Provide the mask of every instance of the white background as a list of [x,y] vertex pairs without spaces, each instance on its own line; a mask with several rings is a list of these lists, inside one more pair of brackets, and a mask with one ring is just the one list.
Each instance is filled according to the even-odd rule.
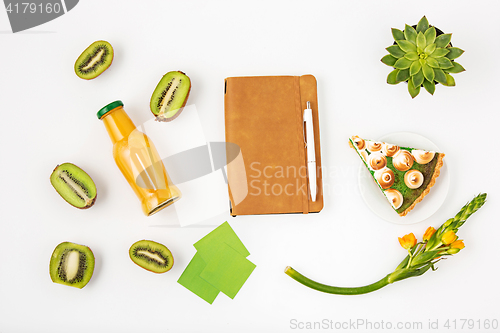
[[[0,84],[1,140],[0,243],[3,251],[0,267],[0,332],[256,332],[293,332],[290,322],[368,320],[372,322],[423,322],[423,333],[431,319],[442,327],[446,320],[463,319],[499,319],[498,257],[500,226],[498,218],[498,109],[499,1],[170,1],[107,1],[83,0],[71,11],[50,23],[12,35],[5,10],[0,10]],[[320,214],[240,217],[219,216],[216,226],[227,219],[249,250],[256,269],[233,301],[221,293],[211,306],[176,282],[195,252],[192,244],[211,231],[212,227],[181,227],[167,222],[170,207],[150,218],[143,217],[139,203],[113,162],[110,142],[102,123],[94,115],[103,105],[120,98],[136,125],[150,121],[149,98],[161,76],[170,70],[183,70],[194,82],[188,104],[196,106],[208,141],[224,140],[223,81],[227,76],[313,74],[317,77],[325,191],[325,208]],[[359,196],[357,173],[360,160],[346,142],[354,134],[374,139],[395,131],[410,131],[427,137],[444,151],[452,178],[448,197],[441,209],[427,221],[412,225],[393,225],[373,215]],[[423,91],[412,101],[403,83],[395,87],[384,83],[390,68],[379,62],[392,42],[391,27],[404,28],[404,23],[415,24],[425,13],[431,24],[453,34],[452,43],[466,51],[459,61],[468,71],[455,75],[456,88],[437,86],[434,97]],[[488,202],[458,232],[467,247],[459,254],[438,264],[438,271],[399,282],[371,294],[350,297],[325,294],[303,287],[282,272],[288,264],[317,281],[342,286],[357,286],[374,282],[392,271],[405,255],[396,238],[412,231],[420,237],[429,225],[438,226],[480,192],[488,192]],[[48,270],[50,256],[56,245],[65,240],[90,246],[97,259],[92,281],[82,290],[51,283]],[[73,162],[91,174],[100,192],[95,206],[85,211],[76,210],[61,199],[48,182],[51,171],[58,163]],[[176,261],[172,271],[160,276],[138,268],[128,257],[129,246],[139,239],[153,239],[170,247]],[[110,69],[93,81],[80,80],[73,72],[74,61],[89,44],[102,38],[112,43],[116,56]]]

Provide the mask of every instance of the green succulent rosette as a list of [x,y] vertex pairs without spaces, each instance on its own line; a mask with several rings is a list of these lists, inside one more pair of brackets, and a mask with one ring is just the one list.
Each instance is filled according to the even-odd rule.
[[465,71],[464,67],[454,60],[462,55],[464,51],[459,48],[450,46],[451,34],[441,34],[437,36],[436,28],[430,25],[425,15],[417,24],[416,29],[406,24],[404,31],[398,29],[392,28],[392,34],[396,44],[385,48],[390,53],[381,59],[383,63],[394,68],[387,78],[387,83],[395,85],[401,82],[408,82],[408,90],[412,98],[416,97],[419,93],[422,85],[433,96],[436,83],[440,83],[445,86],[455,86],[455,80],[451,74],[459,73]]

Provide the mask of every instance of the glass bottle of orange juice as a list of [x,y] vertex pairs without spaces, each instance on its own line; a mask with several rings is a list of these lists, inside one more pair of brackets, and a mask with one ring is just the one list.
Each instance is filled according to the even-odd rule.
[[115,101],[105,106],[97,113],[97,117],[102,120],[110,137],[113,144],[113,156],[118,167],[140,200],[142,205],[142,210],[146,216],[150,216],[173,203],[181,198],[181,192],[171,181],[166,171],[162,161],[155,147],[149,137],[137,129],[124,110],[122,101]]

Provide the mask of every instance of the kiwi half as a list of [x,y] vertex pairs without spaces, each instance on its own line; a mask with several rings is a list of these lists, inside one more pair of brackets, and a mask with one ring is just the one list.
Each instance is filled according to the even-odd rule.
[[95,202],[97,194],[96,186],[90,176],[81,169],[75,165],[70,163],[66,163],[56,166],[50,177],[50,181],[52,185],[60,195],[62,198],[75,207],[82,209],[86,209],[92,206]]
[[89,282],[93,274],[95,263],[95,259],[93,254],[89,247],[69,242],[63,242],[56,247],[51,257],[49,268],[50,276],[53,282],[81,289]]
[[76,75],[83,79],[89,80],[95,78],[104,72],[111,64],[113,60],[114,54],[113,48],[109,42],[100,40],[93,43],[83,51],[76,61],[74,67]]
[[191,87],[191,82],[189,77],[180,71],[171,71],[164,75],[156,87],[151,98],[150,106],[152,113],[156,116],[156,120],[161,121],[171,121],[178,117],[182,111],[187,101]]
[[144,269],[157,273],[163,273],[169,271],[172,267],[174,263],[174,259],[169,249],[165,246],[156,242],[148,240],[141,240],[132,245],[129,250],[129,254],[132,261]]

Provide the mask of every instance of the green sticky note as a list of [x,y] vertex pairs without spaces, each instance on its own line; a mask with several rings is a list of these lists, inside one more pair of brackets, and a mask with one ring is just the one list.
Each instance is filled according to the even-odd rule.
[[218,251],[206,265],[200,275],[200,277],[213,286],[221,291],[229,297],[233,299],[246,281],[256,266],[241,254],[226,244],[222,244]]
[[227,221],[218,227],[194,244],[194,246],[198,251],[204,260],[208,263],[219,251],[224,244],[224,243],[228,245],[243,256],[246,257],[250,254],[246,248],[236,234]]
[[219,290],[206,281],[200,277],[200,273],[204,270],[207,264],[200,255],[199,253],[196,253],[182,274],[178,281],[178,283],[182,285],[189,290],[207,302],[212,304],[215,299],[219,293]]

